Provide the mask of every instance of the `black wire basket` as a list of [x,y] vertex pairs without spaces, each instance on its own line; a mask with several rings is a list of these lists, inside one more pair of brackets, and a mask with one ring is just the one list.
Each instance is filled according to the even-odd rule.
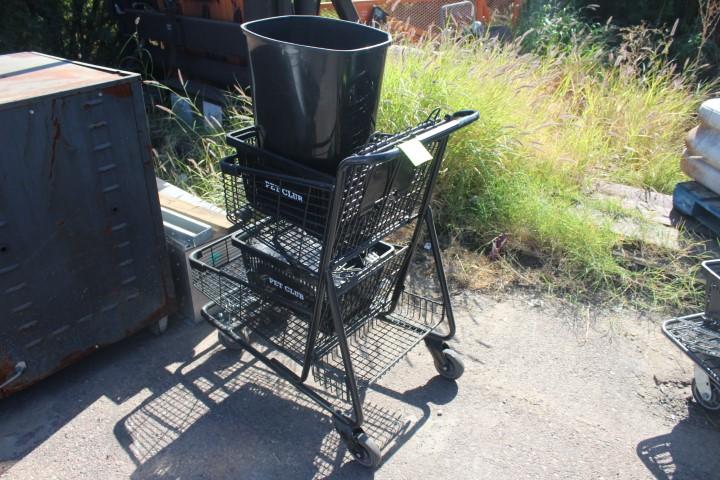
[[[309,275],[305,269],[297,267],[294,263],[276,250],[270,248],[255,235],[241,232],[232,236],[232,243],[240,249],[248,283],[251,288],[310,317],[316,304],[319,279],[318,275]],[[333,273],[334,285],[342,292],[353,288],[353,294],[346,297],[341,303],[343,318],[353,319],[364,315],[363,310],[376,312],[384,303],[381,292],[385,290],[382,286],[389,286],[398,270],[407,247],[403,247],[393,262],[388,261],[396,250],[394,246],[384,242],[379,242],[337,268]],[[323,333],[332,333],[333,329],[329,311],[324,305],[320,328]]]
[[[395,309],[390,314],[374,317],[355,330],[348,340],[357,383],[360,388],[364,388],[380,379],[384,375],[431,331],[445,320],[445,309],[443,304],[428,298],[408,292],[403,292]],[[330,348],[319,348],[316,353],[317,359],[313,366],[313,377],[316,383],[329,393],[342,399],[349,400],[348,382],[347,373],[344,368],[340,349],[331,345]]]
[[[232,316],[247,317],[248,296],[262,299],[262,305],[256,305],[251,316],[258,318],[243,318],[250,330],[256,330],[260,324],[264,330],[268,329],[267,323],[274,323],[273,331],[291,327],[290,323],[277,321],[271,322],[266,318],[258,324],[258,319],[264,315],[261,306],[271,308],[267,312],[273,318],[283,318],[276,314],[276,306],[292,313],[292,317],[303,322],[305,326],[301,333],[297,325],[292,325],[296,338],[299,332],[302,336],[295,341],[303,343],[310,339],[312,332],[308,328],[315,313],[314,308],[320,308],[321,317],[318,328],[321,335],[317,346],[334,341],[334,329],[326,297],[319,306],[316,294],[320,279],[292,265],[275,252],[253,248],[247,244],[254,237],[246,235],[236,234],[222,238],[191,253],[190,257],[193,285]],[[348,262],[332,275],[337,290],[343,324],[348,333],[354,331],[367,319],[382,312],[385,308],[409,249],[383,243],[372,248],[364,255]],[[285,344],[276,345],[286,351]],[[266,332],[259,332],[264,337],[268,336]]]
[[[221,161],[228,219],[244,229],[253,228],[266,216],[272,218],[276,233],[264,237],[271,249],[277,237],[286,235],[284,252],[288,258],[303,259],[323,245],[329,233],[333,234],[331,258],[337,263],[345,261],[416,218],[435,178],[433,174],[443,155],[450,133],[476,118],[476,112],[460,112],[442,119],[437,111],[421,124],[395,135],[375,134],[364,148],[341,162],[335,178],[308,168],[298,163],[260,149],[257,142],[257,131],[252,127],[228,135],[228,143],[236,148],[237,154]],[[420,141],[431,155],[431,160],[414,165],[397,147],[409,139]],[[298,227],[289,231],[288,226]]]

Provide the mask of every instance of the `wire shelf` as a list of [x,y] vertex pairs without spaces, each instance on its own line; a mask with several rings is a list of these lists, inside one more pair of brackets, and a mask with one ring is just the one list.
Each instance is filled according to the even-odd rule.
[[[383,316],[374,318],[364,324],[348,337],[354,374],[359,388],[366,388],[377,381],[404,357],[445,319],[445,310],[441,303],[404,291],[395,311]],[[313,366],[313,377],[316,383],[329,393],[349,401],[350,399],[346,375],[339,346],[330,350],[318,351],[319,357]]]

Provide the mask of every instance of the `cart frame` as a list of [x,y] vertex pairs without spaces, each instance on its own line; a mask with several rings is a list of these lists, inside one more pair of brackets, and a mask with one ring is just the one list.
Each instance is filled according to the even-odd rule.
[[[354,334],[343,321],[339,297],[341,288],[336,285],[333,276],[338,266],[360,248],[356,248],[353,252],[341,251],[336,243],[346,179],[347,166],[357,161],[353,156],[342,161],[334,184],[317,274],[317,290],[304,353],[301,363],[303,369],[299,375],[275,358],[270,357],[252,346],[249,336],[242,328],[230,327],[213,313],[213,302],[203,308],[203,316],[221,332],[255,357],[333,416],[335,427],[350,451],[361,464],[372,467],[379,465],[381,458],[379,449],[362,430],[363,416],[361,388],[368,386],[387,372],[413,348],[423,340],[429,349],[438,372],[445,377],[454,380],[462,375],[464,368],[461,360],[447,342],[456,335],[456,324],[432,210],[430,203],[450,133],[478,119],[477,112],[463,111],[442,120],[418,133],[397,139],[381,148],[379,152],[362,155],[362,161],[378,162],[396,158],[401,154],[397,144],[409,140],[438,141],[437,147],[416,215],[395,226],[391,232],[379,231],[376,237],[365,240],[366,246],[407,225],[413,225],[413,231],[389,296],[382,312],[374,313],[375,320],[368,318],[362,322],[385,322],[412,335],[379,370],[373,372],[372,378],[361,386],[358,381],[348,336]],[[317,366],[316,344],[325,299],[329,307],[336,343],[331,346],[338,349],[347,393],[351,407],[351,415],[346,414],[307,382],[311,369]],[[405,292],[405,285],[413,255],[419,243],[423,224],[427,229],[442,303],[436,302]],[[393,316],[403,293],[425,302],[431,302],[443,311],[423,330],[411,322]],[[437,328],[444,322],[447,329],[444,333]],[[228,208],[228,217],[232,218],[231,212]],[[224,312],[231,317],[232,312]]]

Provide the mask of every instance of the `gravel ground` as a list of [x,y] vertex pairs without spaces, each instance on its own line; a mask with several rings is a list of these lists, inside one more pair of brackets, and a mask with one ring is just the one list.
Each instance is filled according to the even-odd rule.
[[466,292],[455,297],[459,327],[456,348],[465,355],[466,373],[456,384],[438,377],[425,347],[418,347],[366,395],[367,431],[382,445],[385,461],[374,473],[350,462],[328,417],[249,357],[222,349],[209,326],[176,324],[162,337],[141,334],[102,351],[26,391],[0,402],[0,473],[7,479],[219,478],[242,479],[308,478],[397,479],[551,479],[606,478],[720,479],[720,418],[706,414],[690,400],[691,363],[660,334],[659,320],[629,310],[601,311],[580,307],[567,307],[554,299],[515,292],[498,298]]

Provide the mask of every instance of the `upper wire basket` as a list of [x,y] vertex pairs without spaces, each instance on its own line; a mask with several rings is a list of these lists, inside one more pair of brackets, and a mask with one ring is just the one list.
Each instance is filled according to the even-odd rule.
[[[228,219],[243,229],[255,229],[262,221],[264,233],[256,238],[309,271],[318,272],[323,250],[331,247],[332,266],[345,262],[392,232],[416,219],[430,192],[451,133],[477,119],[477,111],[463,111],[441,118],[437,109],[425,121],[414,127],[395,135],[375,134],[363,148],[340,163],[335,177],[315,171],[293,161],[261,149],[258,145],[256,128],[252,127],[228,134],[228,143],[236,147],[237,154],[221,161]],[[399,146],[410,140],[420,141],[432,156],[431,160],[415,165],[404,156]]]

